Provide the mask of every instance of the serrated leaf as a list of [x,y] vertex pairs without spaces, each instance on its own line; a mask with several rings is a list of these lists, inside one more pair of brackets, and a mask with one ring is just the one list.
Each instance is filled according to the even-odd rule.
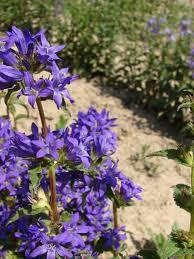
[[194,102],[185,102],[181,104],[180,104],[177,109],[178,112],[180,109],[186,108],[190,108],[194,109]]
[[184,255],[190,252],[192,250],[188,249],[183,249],[179,247],[178,247],[177,243],[170,238],[166,239],[162,234],[157,234],[152,241],[153,243],[154,248],[152,249],[142,249],[138,254],[142,256],[143,256],[144,259],[176,259],[180,256]]
[[176,203],[176,205],[185,210],[188,212],[191,212],[191,198],[192,196],[191,187],[184,184],[178,184],[174,187],[174,191],[173,196]]
[[159,151],[158,151],[151,153],[145,156],[148,157],[155,157],[153,156],[163,157],[173,160],[179,163],[180,164],[187,166],[191,167],[190,166],[192,165],[189,164],[181,158],[180,157],[179,153],[177,149],[167,149]]
[[175,242],[174,242],[170,239],[168,239],[165,243],[162,249],[159,251],[159,255],[161,259],[166,259],[170,258],[169,259],[178,254],[181,249],[178,247],[177,247]]

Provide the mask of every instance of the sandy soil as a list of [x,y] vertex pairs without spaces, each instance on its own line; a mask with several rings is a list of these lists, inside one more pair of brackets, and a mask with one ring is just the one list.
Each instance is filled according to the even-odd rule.
[[[172,186],[179,183],[188,183],[190,174],[188,169],[175,164],[173,161],[158,158],[150,160],[158,166],[157,173],[150,178],[149,171],[143,170],[141,166],[134,166],[130,157],[141,151],[143,144],[151,145],[152,151],[164,148],[176,146],[175,141],[168,137],[164,136],[157,121],[151,116],[140,110],[134,109],[129,109],[123,106],[120,100],[115,97],[103,93],[93,83],[89,83],[82,79],[77,81],[71,85],[71,93],[76,102],[73,106],[69,106],[73,117],[79,110],[86,111],[91,105],[99,110],[105,107],[110,111],[112,116],[118,118],[116,131],[119,137],[118,144],[118,150],[116,156],[120,161],[120,168],[123,172],[137,183],[144,189],[143,196],[143,200],[136,203],[136,206],[120,210],[119,215],[119,225],[126,225],[127,230],[131,233],[128,238],[127,243],[130,254],[134,253],[146,239],[150,239],[150,230],[154,233],[162,232],[166,235],[171,231],[171,227],[175,222],[184,229],[188,229],[189,221],[189,217],[187,213],[175,206],[172,196]],[[63,113],[58,111],[52,102],[48,102],[44,104],[46,114],[51,121],[49,123],[57,122],[59,115]],[[27,121],[23,120],[20,125],[21,131],[29,130]],[[36,109],[30,114],[38,118]]]

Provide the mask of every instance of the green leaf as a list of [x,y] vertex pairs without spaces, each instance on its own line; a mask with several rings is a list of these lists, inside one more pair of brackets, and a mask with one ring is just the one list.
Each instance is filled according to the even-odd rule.
[[12,89],[8,89],[7,93],[4,100],[5,104],[8,105],[8,102],[12,94],[13,93],[19,90],[20,89],[18,85],[14,86]]
[[20,255],[19,254],[12,251],[6,251],[6,259],[21,259],[24,257]]
[[191,187],[184,184],[176,184],[178,185],[174,186],[174,191],[173,196],[176,203],[176,205],[185,210],[188,212],[191,212],[191,198],[192,196]]
[[145,157],[152,157],[156,156],[163,157],[173,160],[183,165],[191,167],[189,166],[191,166],[190,162],[189,162],[185,159],[183,158],[185,157],[181,157],[181,154],[178,149],[164,149],[166,150],[157,151],[149,154]]
[[56,129],[60,129],[63,128],[64,129],[67,125],[69,118],[69,117],[61,115],[60,116],[58,122],[56,124]]
[[164,244],[162,248],[162,249],[159,250],[159,254],[161,259],[166,259],[170,258],[169,259],[176,255],[177,255],[177,253],[181,250],[178,246],[177,248],[175,241],[174,243],[171,239],[168,239]]
[[39,215],[37,216],[43,215],[41,216],[46,216],[46,219],[49,214],[49,209],[46,205],[45,203],[45,206],[41,206],[43,205],[38,203],[40,202],[38,202],[32,205],[32,209],[30,213],[28,214],[35,216]]
[[114,193],[111,188],[112,187],[108,187],[106,193],[107,197],[115,204],[117,208],[132,206],[134,205],[134,201],[130,200],[132,201],[128,202],[124,201],[122,197],[117,193]]
[[71,214],[66,211],[63,211],[61,215],[60,216],[61,221],[63,221],[67,222],[68,221],[69,222],[71,218]]
[[30,180],[31,182],[30,187],[30,191],[33,192],[36,190],[40,182],[42,175],[42,170],[41,166],[37,166],[39,167],[36,167],[32,169],[31,169],[28,171],[30,175]]
[[190,108],[194,109],[194,102],[185,102],[181,104],[180,104],[177,109],[178,112],[180,109],[186,108]]
[[96,244],[94,251],[95,251],[101,254],[105,251],[111,251],[113,250],[109,248],[105,248],[105,246],[104,245],[107,240],[106,238],[102,237],[100,237]]

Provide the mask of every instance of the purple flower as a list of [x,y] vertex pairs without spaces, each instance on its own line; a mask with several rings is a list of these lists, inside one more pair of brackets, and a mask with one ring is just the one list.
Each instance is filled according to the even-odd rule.
[[87,149],[87,142],[82,142],[76,139],[77,138],[67,137],[65,144],[65,146],[67,150],[67,159],[73,161],[77,164],[84,163],[82,164],[86,167],[84,168],[89,168],[90,166],[90,156]]
[[21,81],[23,77],[23,74],[17,69],[10,66],[7,66],[3,64],[0,64],[0,90],[1,90],[12,87],[13,83],[18,82],[16,81]]
[[142,188],[139,186],[133,183],[130,179],[126,179],[121,181],[120,194],[126,202],[130,201],[132,198],[136,198],[136,199],[140,200],[142,199],[140,195],[141,191],[142,193]]
[[39,58],[41,63],[46,63],[47,61],[51,61],[59,59],[59,57],[55,54],[60,51],[64,48],[64,45],[58,46],[51,46],[45,37],[44,32],[44,30],[43,30],[40,32],[41,44],[39,43],[38,42],[37,51],[39,55]]
[[18,63],[18,61],[15,55],[15,52],[11,49],[6,50],[4,47],[1,47],[0,50],[0,59],[4,60],[3,61],[3,64],[9,66],[16,67]]
[[99,134],[104,132],[108,130],[110,130],[110,128],[116,126],[115,123],[116,118],[109,118],[109,112],[104,109],[99,113],[100,112],[97,112],[95,108],[91,107],[90,107],[87,113],[79,112],[78,115],[78,123],[77,121],[78,126],[84,126],[88,128],[90,132],[94,133],[95,134]]
[[180,26],[180,34],[181,36],[185,36],[191,34],[192,32],[191,28],[190,27],[192,24],[192,20],[190,19],[182,19],[179,26]]
[[75,213],[71,218],[71,221],[69,222],[64,222],[63,225],[63,233],[59,234],[58,236],[58,240],[62,243],[71,243],[72,247],[83,248],[85,246],[83,237],[80,235],[85,234],[86,234],[92,230],[92,228],[84,225],[80,225],[79,222],[80,216],[79,218],[79,213]]
[[126,234],[121,234],[120,232],[125,230],[124,226],[116,229],[109,229],[102,235],[103,239],[105,239],[104,247],[109,250],[113,249],[117,249],[115,250],[118,251],[120,250],[121,242],[122,241],[126,239]]
[[97,155],[100,157],[106,155],[106,156],[110,155],[114,153],[116,149],[116,136],[115,134],[111,132],[107,132],[106,134],[97,136],[94,141],[96,149]]
[[175,41],[176,39],[175,34],[174,36],[173,30],[169,29],[170,28],[166,28],[165,27],[164,32],[168,37],[168,40],[171,41]]
[[34,249],[29,255],[29,256],[33,258],[37,258],[39,256],[45,255],[46,253],[46,258],[49,259],[54,259],[56,258],[56,254],[62,257],[63,258],[68,257],[72,257],[72,253],[67,250],[61,243],[61,241],[58,235],[50,237],[49,237],[45,235],[43,236],[42,234],[41,243],[41,244]]
[[52,69],[52,76],[53,76],[51,80],[46,80],[46,88],[41,91],[41,95],[45,97],[49,96],[53,96],[53,99],[59,109],[62,104],[63,97],[67,98],[72,104],[73,102],[73,100],[70,95],[69,92],[66,87],[68,85],[78,77],[77,75],[70,76],[66,76],[67,72],[68,72],[68,68],[62,69],[60,70],[54,61],[53,63],[52,61],[51,71]]
[[43,86],[44,81],[43,79],[39,79],[36,83],[34,80],[31,73],[29,71],[25,71],[27,72],[24,72],[24,75],[25,89],[22,89],[20,92],[19,97],[20,95],[24,95],[28,96],[28,101],[30,105],[34,108],[34,105],[38,96],[40,96],[39,92],[40,92],[42,84]]
[[148,20],[147,25],[147,27],[151,33],[156,34],[158,34],[159,33],[161,28],[161,24],[165,23],[166,21],[167,20],[163,18],[153,17],[152,18]]
[[9,121],[4,119],[0,118],[0,157],[3,162],[5,160],[7,155],[8,155],[11,141],[11,137],[13,136],[13,133],[11,129],[11,125]]
[[47,157],[51,158],[52,157],[56,160],[58,160],[59,156],[58,153],[58,149],[61,149],[64,145],[64,141],[61,140],[56,137],[53,133],[49,132],[46,137],[45,139],[41,138],[38,140],[33,140],[32,143],[36,146],[38,150],[36,154],[37,159],[38,158]]
[[26,55],[29,57],[30,47],[31,49],[33,48],[32,46],[36,41],[36,36],[32,36],[28,30],[26,30],[23,32],[15,26],[12,26],[12,27],[11,31],[7,32],[6,31],[7,37],[1,39],[1,41],[5,43],[5,49],[10,49],[15,44],[18,50],[19,54],[23,56]]

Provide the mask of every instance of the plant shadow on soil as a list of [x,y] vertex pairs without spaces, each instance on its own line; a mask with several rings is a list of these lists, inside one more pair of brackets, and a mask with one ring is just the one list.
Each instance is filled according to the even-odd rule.
[[123,106],[131,110],[136,116],[134,116],[134,124],[140,129],[149,128],[161,134],[161,135],[172,139],[179,143],[189,142],[190,141],[190,137],[191,136],[187,135],[183,137],[181,133],[182,128],[180,124],[171,124],[166,120],[168,119],[157,119],[157,117],[153,110],[149,111],[144,108],[143,105],[140,105],[136,104],[132,101],[134,93],[129,89],[125,87],[112,87],[109,85],[104,83],[102,79],[96,78],[94,81],[94,86],[100,89],[102,95],[113,96],[121,100]]

